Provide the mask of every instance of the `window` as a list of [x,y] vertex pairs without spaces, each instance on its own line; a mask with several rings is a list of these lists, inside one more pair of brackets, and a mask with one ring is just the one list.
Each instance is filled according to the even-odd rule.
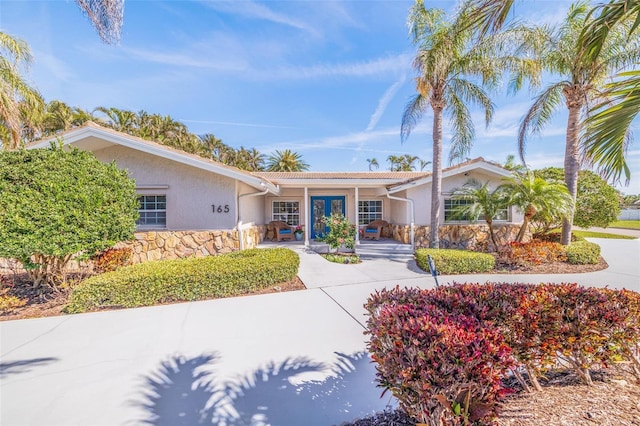
[[[456,215],[455,210],[461,206],[472,204],[474,203],[469,200],[462,200],[444,199],[444,222],[468,222],[478,219],[472,217],[468,215]],[[508,221],[508,208],[503,208],[505,209],[500,209],[496,215],[493,219],[495,221]]]
[[136,223],[141,228],[147,227],[148,228],[166,228],[166,195],[143,195],[138,197],[139,205],[139,217]]
[[360,200],[358,203],[358,221],[359,225],[366,225],[376,220],[383,220],[383,204],[382,200]]
[[295,226],[300,224],[300,218],[299,201],[273,201],[272,205],[273,209],[272,220],[277,221],[281,221],[287,223],[288,225]]

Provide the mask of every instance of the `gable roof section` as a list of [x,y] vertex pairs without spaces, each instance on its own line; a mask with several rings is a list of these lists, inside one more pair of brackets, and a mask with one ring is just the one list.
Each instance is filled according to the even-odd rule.
[[[458,174],[469,172],[475,170],[482,170],[503,177],[511,177],[513,173],[496,163],[490,162],[479,156],[478,158],[464,162],[448,168],[443,169],[442,177],[445,178]],[[410,179],[403,182],[387,186],[387,189],[390,194],[394,193],[416,186],[427,184],[432,182],[432,175],[430,174],[427,176]]]
[[51,138],[29,144],[26,148],[31,149],[46,148],[59,137],[63,138],[63,145],[73,145],[81,149],[92,151],[104,148],[113,145],[119,145],[204,170],[231,178],[247,184],[257,189],[266,190],[275,194],[279,194],[279,187],[266,179],[253,175],[246,171],[170,147],[98,125],[92,122],[88,122],[81,127],[73,129]]

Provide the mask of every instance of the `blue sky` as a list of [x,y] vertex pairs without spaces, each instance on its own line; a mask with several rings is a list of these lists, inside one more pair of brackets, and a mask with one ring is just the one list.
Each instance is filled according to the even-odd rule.
[[[89,110],[102,106],[169,115],[186,124],[193,133],[212,133],[233,147],[254,147],[266,154],[288,148],[300,153],[313,171],[367,171],[367,158],[376,158],[383,169],[388,168],[387,156],[407,153],[431,160],[431,114],[427,114],[405,144],[400,143],[399,130],[405,104],[414,91],[411,63],[414,52],[405,22],[412,2],[404,1],[187,1],[126,0],[121,43],[114,46],[103,44],[74,1],[1,0],[0,5],[0,29],[26,41],[31,46],[35,59],[27,77],[48,101],[55,99]],[[481,112],[476,114],[476,139],[470,156],[503,162],[508,154],[517,154],[516,134],[518,123],[535,93],[525,90],[512,97],[500,92],[493,94],[496,110],[492,124],[485,130]],[[561,112],[540,136],[529,139],[526,158],[531,167],[562,166],[566,114]],[[534,2],[516,2],[515,14],[536,23],[560,21],[571,2],[538,0]],[[628,159],[632,170],[631,185],[619,188],[626,194],[640,194],[640,150],[637,145],[630,148]],[[427,1],[428,6],[451,8],[453,1]],[[450,135],[445,125],[445,157]],[[636,120],[634,127],[637,135],[640,125]]]

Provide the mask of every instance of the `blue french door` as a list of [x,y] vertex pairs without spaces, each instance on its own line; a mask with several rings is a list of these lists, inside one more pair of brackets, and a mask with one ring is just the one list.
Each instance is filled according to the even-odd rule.
[[311,196],[311,217],[312,229],[311,238],[314,239],[320,234],[328,233],[328,227],[327,229],[321,219],[325,216],[340,213],[345,216],[345,196]]

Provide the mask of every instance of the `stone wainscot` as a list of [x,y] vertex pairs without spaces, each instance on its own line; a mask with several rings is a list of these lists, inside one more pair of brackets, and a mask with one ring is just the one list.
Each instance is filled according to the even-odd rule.
[[[182,231],[151,231],[135,232],[135,240],[119,243],[116,247],[130,247],[133,255],[132,261],[134,264],[148,261],[180,258],[193,256],[198,257],[227,253],[239,250],[240,244],[237,230],[217,230],[199,231],[186,230]],[[242,229],[244,248],[253,248],[261,242],[265,233],[265,226],[253,226]]]
[[[485,224],[456,224],[454,225],[442,225],[439,229],[440,248],[483,250],[492,246],[489,234],[489,227]],[[504,224],[493,225],[496,241],[500,244],[506,244],[511,241],[514,241],[520,228],[520,225]],[[410,244],[410,225],[389,225],[388,235],[395,240],[406,244]],[[414,239],[416,248],[429,248],[429,226],[414,226]],[[529,230],[525,236],[524,242],[529,241],[531,236]]]

